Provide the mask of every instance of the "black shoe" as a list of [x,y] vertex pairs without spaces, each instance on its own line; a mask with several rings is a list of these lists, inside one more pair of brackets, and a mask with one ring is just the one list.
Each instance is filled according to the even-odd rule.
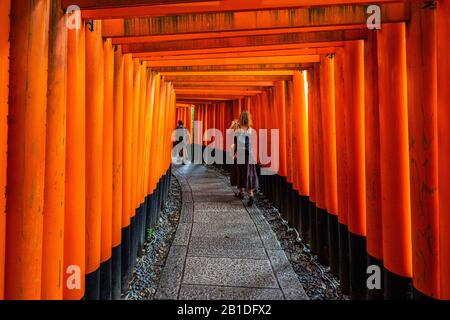
[[253,206],[254,202],[254,198],[253,197],[249,197],[248,205],[249,207]]
[[243,198],[244,200],[244,194],[242,193],[238,193],[234,195],[237,197],[237,198],[242,200]]

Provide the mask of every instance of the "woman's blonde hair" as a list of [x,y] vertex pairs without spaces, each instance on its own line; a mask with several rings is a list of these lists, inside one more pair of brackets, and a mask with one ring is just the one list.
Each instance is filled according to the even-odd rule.
[[233,120],[233,125],[232,123],[231,129],[235,131],[239,129],[239,120],[235,119],[237,120]]
[[240,118],[240,122],[239,120],[240,126],[244,126],[251,127],[253,126],[252,117],[250,113],[251,112],[245,111],[241,113]]

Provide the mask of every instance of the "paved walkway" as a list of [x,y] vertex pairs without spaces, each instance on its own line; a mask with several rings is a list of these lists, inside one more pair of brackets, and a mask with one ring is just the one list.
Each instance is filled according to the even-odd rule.
[[235,197],[226,177],[204,166],[198,165],[187,165],[173,169],[180,183],[182,190],[182,209],[180,222],[161,277],[161,282],[156,295],[157,299],[205,300],[214,299],[239,300],[286,299],[308,299],[275,235],[257,207],[246,208],[243,202]]

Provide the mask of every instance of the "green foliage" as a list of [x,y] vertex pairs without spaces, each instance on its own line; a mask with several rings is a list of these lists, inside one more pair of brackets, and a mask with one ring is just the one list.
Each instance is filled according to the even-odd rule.
[[147,238],[150,239],[153,237],[154,233],[154,229],[152,228],[148,228],[147,231]]

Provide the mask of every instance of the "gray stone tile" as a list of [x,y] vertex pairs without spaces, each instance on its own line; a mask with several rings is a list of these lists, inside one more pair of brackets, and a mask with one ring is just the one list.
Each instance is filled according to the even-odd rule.
[[237,238],[232,238],[226,237],[222,238],[212,237],[199,237],[191,236],[190,241],[190,246],[198,247],[210,245],[213,246],[221,246],[225,248],[230,248],[243,249],[247,247],[252,248],[264,248],[260,238],[259,237]]
[[186,268],[183,280],[184,284],[216,285],[223,286],[233,286],[259,288],[278,288],[278,284],[274,275],[269,260],[240,259],[220,258],[187,257],[186,262]]
[[283,300],[283,293],[278,289],[249,288],[239,287],[229,287],[190,285],[182,284],[180,290],[179,299],[182,300]]
[[263,260],[267,259],[267,255],[264,248],[258,248],[248,249],[250,248],[242,249],[235,249],[219,248],[219,249],[211,247],[195,247],[189,246],[188,256],[203,257],[220,258],[243,259],[256,259]]
[[172,245],[163,270],[162,275],[161,273],[160,287],[172,289],[174,290],[179,287],[183,273],[184,264],[186,259],[187,247],[185,246],[176,246]]
[[169,288],[159,287],[156,292],[155,297],[156,300],[177,300],[178,296],[179,287],[175,287],[173,286]]
[[190,223],[190,225],[193,221],[193,212],[191,211],[185,211],[181,214],[180,219],[180,223]]
[[242,201],[241,201],[233,196],[235,195],[231,192],[215,192],[212,194],[194,194],[193,197],[194,202],[208,202],[225,203],[233,205],[242,205]]
[[309,298],[305,292],[303,287],[299,281],[297,276],[292,267],[283,250],[267,250],[273,268],[276,276],[283,292],[284,292],[286,299],[293,300],[308,300]]
[[191,193],[190,191],[188,192],[182,191],[182,203],[191,203],[193,202],[193,198]]
[[195,202],[194,205],[194,210],[196,211],[215,210],[220,211],[239,210],[243,212],[247,212],[246,211],[242,203],[243,202],[235,202],[237,203],[231,202],[212,203],[208,202]]
[[187,246],[189,243],[190,235],[192,224],[190,223],[181,223],[181,221],[178,225],[175,237],[172,245],[179,246]]
[[198,211],[194,213],[194,222],[203,223],[236,223],[249,224],[253,224],[252,220],[247,213],[238,211],[225,211],[221,212],[215,211]]
[[182,207],[180,215],[180,223],[192,223],[193,221],[193,203],[184,203],[182,206]]
[[256,206],[248,208],[233,195],[235,189],[230,186],[229,178],[221,175],[212,169],[201,165],[190,165],[186,166],[174,166],[174,173],[180,183],[182,191],[182,210],[179,224],[173,245],[170,250],[156,295],[157,299],[209,299],[244,300],[287,299],[297,300],[308,299],[295,273],[270,226],[261,212]]
[[197,179],[202,181],[199,181],[197,182],[203,182],[200,184],[196,184],[192,186],[191,186],[193,190],[205,190],[216,188],[225,188],[229,189],[229,186],[226,184],[221,180],[216,177],[209,179]]
[[194,223],[192,229],[192,237],[207,237],[230,238],[257,238],[258,236],[257,230],[253,224],[229,223],[220,223],[216,224],[206,223]]
[[188,256],[207,257],[219,257],[256,259],[267,259],[267,255],[265,250],[259,237],[251,238],[214,238],[193,237],[190,242],[188,252]]
[[256,206],[252,206],[254,207],[247,208],[247,212],[248,211],[250,216],[256,225],[269,225],[267,221],[263,215],[260,211]]
[[267,250],[280,250],[282,249],[279,242],[276,237],[270,226],[271,225],[257,224],[257,228],[262,240],[264,245]]

